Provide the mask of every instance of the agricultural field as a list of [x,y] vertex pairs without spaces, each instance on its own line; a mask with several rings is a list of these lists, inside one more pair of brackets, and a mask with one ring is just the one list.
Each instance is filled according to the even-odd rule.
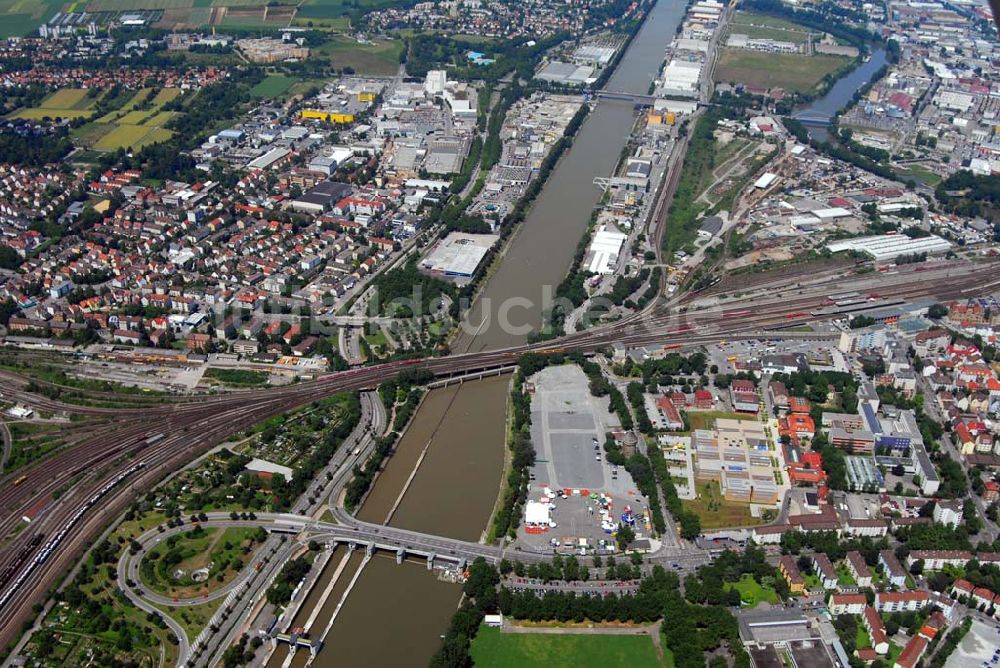
[[328,58],[334,68],[351,68],[358,74],[377,76],[394,76],[399,69],[401,56],[404,46],[400,40],[381,40],[376,42],[360,44],[357,40],[341,36],[333,36],[330,40],[311,52],[311,57],[321,57]]
[[192,0],[92,0],[87,6],[87,12],[119,12],[135,10],[163,10],[188,7],[192,6]]
[[727,48],[723,49],[715,72],[715,80],[719,82],[735,83],[762,88],[774,88],[779,87],[791,92],[807,92],[815,88],[827,74],[833,74],[849,63],[850,59],[842,56],[820,55],[778,54]]
[[559,666],[629,666],[633,668],[656,668],[664,664],[658,659],[656,649],[648,635],[523,634],[502,633],[500,629],[481,627],[473,643],[470,652],[475,664],[497,668],[521,668]]
[[172,132],[164,127],[178,112],[162,111],[162,106],[176,99],[181,93],[180,89],[172,88],[160,89],[154,96],[152,89],[143,89],[139,91],[119,109],[109,113],[77,130],[75,134],[80,143],[99,151],[112,151],[122,148],[138,149],[146,145],[167,140],[172,136]]
[[0,38],[19,37],[35,31],[42,24],[52,17],[63,4],[61,0],[0,0]]
[[13,118],[19,118],[37,120],[45,118],[84,118],[90,116],[101,92],[94,90],[67,88],[57,90],[48,96],[36,107],[19,109],[8,117]]

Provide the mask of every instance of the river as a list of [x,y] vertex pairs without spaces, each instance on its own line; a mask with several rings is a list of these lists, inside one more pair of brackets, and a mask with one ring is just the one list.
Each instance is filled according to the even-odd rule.
[[[635,121],[632,104],[601,101],[592,111],[575,138],[572,146],[551,176],[511,243],[506,255],[466,315],[465,329],[452,346],[456,352],[479,351],[523,343],[531,330],[540,328],[545,301],[565,275],[577,245],[602,194],[593,183],[595,177],[607,177],[613,169]],[[606,85],[606,90],[645,94],[658,71],[668,45],[683,15],[685,6],[681,0],[660,0],[652,10]],[[502,327],[498,321],[506,312],[512,328]]]
[[855,93],[872,79],[879,70],[888,63],[884,48],[878,48],[872,51],[870,59],[857,67],[845,76],[837,80],[824,96],[796,110],[794,117],[807,116],[801,122],[807,126],[810,137],[820,142],[831,140],[827,126],[837,113],[844,109],[852,100]]
[[[500,489],[509,376],[505,376],[432,391],[426,398],[359,514],[365,520],[383,522],[395,505],[389,524],[474,541],[481,537]],[[575,248],[601,195],[592,179],[611,172],[634,122],[634,109],[628,104],[601,101],[587,119],[512,240],[499,267],[487,281],[469,319],[479,323],[485,310],[495,319],[490,325],[457,340],[455,351],[478,350],[518,344],[541,323],[543,287],[557,285],[568,270]],[[408,562],[397,567],[392,556],[372,558],[349,594],[314,664],[322,667],[358,665],[426,666],[459,602],[461,588],[441,581],[422,564]],[[683,0],[659,0],[610,78],[607,89],[645,94],[684,13]],[[527,327],[516,333],[494,325],[500,305],[515,297],[532,303],[511,313],[512,323]],[[340,596],[330,596],[313,625],[313,632],[321,632],[335,609]],[[353,576],[359,556],[342,573],[337,589]],[[317,586],[325,588],[335,568],[332,561]],[[281,647],[270,664],[280,666],[288,650]],[[296,656],[295,665],[305,664],[305,656]],[[418,460],[421,468],[410,478]]]

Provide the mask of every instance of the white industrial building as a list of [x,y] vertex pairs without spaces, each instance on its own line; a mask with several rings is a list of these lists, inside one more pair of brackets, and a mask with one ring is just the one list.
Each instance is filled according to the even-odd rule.
[[587,271],[595,274],[604,275],[613,273],[622,247],[628,236],[612,227],[602,226],[594,235],[588,250],[586,265]]
[[664,92],[668,94],[693,97],[697,95],[703,67],[703,63],[677,60],[673,60],[663,69],[662,87]]
[[472,234],[453,232],[436,244],[424,259],[420,263],[421,268],[430,272],[447,276],[463,278],[471,277],[482,260],[499,238],[497,235],[483,234]]
[[898,233],[897,235],[879,235],[835,241],[827,244],[827,248],[834,253],[845,251],[858,251],[871,255],[876,262],[892,260],[902,255],[909,255],[922,253],[937,254],[946,252],[951,248],[951,244],[939,236],[935,235],[919,238],[912,238]]

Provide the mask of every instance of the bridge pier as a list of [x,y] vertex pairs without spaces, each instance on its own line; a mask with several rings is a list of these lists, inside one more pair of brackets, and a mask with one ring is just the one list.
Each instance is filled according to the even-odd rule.
[[396,561],[397,565],[402,564],[405,558],[406,554],[405,550],[403,548],[399,548],[396,552]]
[[467,563],[466,559],[462,558],[458,561],[458,569],[460,572],[465,570],[466,568]]
[[428,555],[426,561],[426,566],[428,571],[432,570],[434,562],[436,555],[432,553]]
[[353,552],[357,547],[357,544],[354,542],[350,542],[349,541],[348,546],[349,551]]
[[366,544],[366,557],[370,558],[373,556],[375,549],[375,545],[374,541],[372,541]]

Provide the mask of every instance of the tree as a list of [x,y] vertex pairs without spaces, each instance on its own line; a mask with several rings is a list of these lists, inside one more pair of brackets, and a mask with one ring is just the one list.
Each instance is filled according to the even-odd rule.
[[948,315],[948,308],[938,302],[928,307],[927,316],[932,319],[940,319]]
[[619,524],[616,534],[616,541],[620,550],[624,551],[635,539],[635,534],[633,529],[629,525],[623,524]]

